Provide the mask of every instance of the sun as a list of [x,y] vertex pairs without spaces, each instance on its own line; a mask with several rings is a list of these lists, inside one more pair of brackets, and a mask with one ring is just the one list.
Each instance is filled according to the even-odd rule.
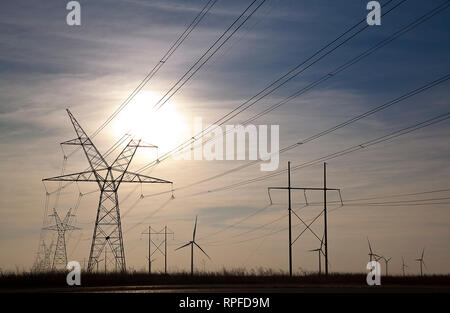
[[160,98],[154,92],[145,91],[136,95],[133,99],[120,113],[115,120],[114,127],[114,132],[117,140],[127,133],[137,139],[142,139],[144,142],[158,146],[160,152],[164,152],[173,148],[183,140],[188,132],[187,126],[184,116],[177,111],[174,102],[168,102],[161,108],[155,112],[153,106]]

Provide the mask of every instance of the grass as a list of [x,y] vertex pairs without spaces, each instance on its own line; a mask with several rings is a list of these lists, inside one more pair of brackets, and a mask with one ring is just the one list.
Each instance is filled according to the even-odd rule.
[[[366,286],[366,274],[340,273],[332,273],[326,279],[324,275],[312,274],[303,274],[290,277],[284,272],[260,268],[255,270],[236,269],[231,271],[224,269],[218,272],[203,272],[197,273],[192,276],[187,272],[179,272],[167,274],[159,273],[149,274],[145,272],[132,271],[125,273],[90,273],[82,272],[81,279],[83,286],[125,286],[154,285],[170,285],[237,284],[266,284],[271,286],[282,285],[319,285],[323,284],[336,285],[357,285]],[[0,272],[0,289],[30,289],[67,287],[66,280],[67,272],[62,271],[44,272],[19,272]],[[450,275],[427,275],[422,277],[418,276],[389,276],[381,278],[383,286],[389,285],[450,286]]]

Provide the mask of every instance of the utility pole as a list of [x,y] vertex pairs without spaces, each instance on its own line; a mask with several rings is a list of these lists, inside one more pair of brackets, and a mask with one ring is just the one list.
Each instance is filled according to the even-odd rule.
[[292,237],[291,218],[291,214],[292,210],[291,205],[291,188],[290,169],[290,161],[288,161],[288,203],[289,201],[288,210],[288,216],[289,222],[288,220],[289,226],[289,275],[292,276]]
[[328,239],[327,230],[327,195],[326,176],[326,164],[324,161],[324,185],[323,189],[324,197],[324,235],[325,255],[325,274],[327,277],[328,273],[328,244],[327,237]]
[[167,226],[165,226],[164,229],[164,242],[165,246],[164,255],[164,271],[166,275],[167,273]]
[[[268,191],[270,202],[272,203],[270,192],[272,190],[288,190],[288,194],[289,230],[289,275],[292,276],[292,246],[306,230],[308,230],[313,233],[316,238],[322,243],[322,239],[309,227],[322,213],[322,211],[308,226],[303,219],[292,210],[291,197],[291,190],[303,190],[305,194],[305,200],[307,204],[306,193],[307,190],[312,191],[323,191],[324,195],[324,208],[323,212],[324,216],[324,236],[325,254],[324,252],[325,260],[325,275],[328,275],[328,253],[327,230],[327,204],[326,191],[337,191],[340,197],[341,205],[343,205],[340,189],[334,188],[328,188],[326,184],[326,163],[324,163],[324,184],[323,188],[309,187],[292,187],[291,184],[290,174],[291,170],[290,161],[288,163],[288,187],[268,187]],[[292,212],[306,227],[297,237],[296,239],[292,241],[292,229],[291,216]]]
[[[140,234],[148,234],[149,248],[148,256],[149,268],[149,272],[151,272],[151,262],[152,262],[151,258],[154,253],[158,251],[163,257],[164,255],[164,273],[167,274],[167,235],[170,234],[174,235],[174,231],[168,231],[167,225],[162,229],[160,231],[156,231],[152,230],[150,226],[149,227],[147,232],[143,232]],[[164,235],[164,237],[163,241],[158,244],[155,243],[151,238],[151,234],[158,235]],[[151,249],[151,246],[152,242],[156,249],[152,253]],[[161,249],[161,245],[164,244],[164,248],[163,252]]]
[[149,226],[148,233],[148,269],[150,275],[151,273],[151,226]]
[[88,272],[92,271],[95,264],[101,255],[103,249],[107,249],[109,244],[111,255],[116,261],[122,273],[126,271],[125,253],[124,251],[118,192],[119,188],[122,183],[173,183],[169,181],[140,174],[132,172],[128,170],[130,164],[135,155],[136,151],[139,147],[145,147],[154,148],[157,146],[151,145],[142,145],[140,140],[131,139],[112,164],[106,161],[104,157],[99,151],[87,134],[69,110],[66,110],[72,123],[76,134],[76,138],[71,140],[66,141],[60,144],[81,146],[90,166],[90,170],[44,179],[42,181],[71,181],[94,182],[98,184],[100,191],[100,196],[92,240],[88,264]]

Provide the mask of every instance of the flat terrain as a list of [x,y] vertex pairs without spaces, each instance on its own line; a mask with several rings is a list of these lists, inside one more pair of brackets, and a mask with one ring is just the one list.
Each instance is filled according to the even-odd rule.
[[357,285],[328,285],[292,285],[280,286],[258,285],[162,285],[140,286],[113,286],[81,287],[71,288],[67,287],[63,288],[44,288],[22,289],[9,289],[0,291],[6,293],[70,293],[234,293],[232,294],[241,293],[450,293],[450,287],[446,286],[410,286],[406,285],[384,286],[373,287]]
[[317,275],[302,275],[291,277],[281,274],[262,275],[231,272],[207,273],[191,276],[186,273],[165,274],[127,273],[108,273],[107,275],[99,273],[82,273],[81,280],[81,286],[69,287],[66,283],[66,274],[62,272],[52,272],[48,273],[38,273],[4,274],[0,275],[0,293],[91,293],[375,293],[413,293],[417,292],[434,293],[450,293],[450,275],[418,276],[389,276],[381,279],[381,286],[367,286],[365,274],[332,274],[327,278]]

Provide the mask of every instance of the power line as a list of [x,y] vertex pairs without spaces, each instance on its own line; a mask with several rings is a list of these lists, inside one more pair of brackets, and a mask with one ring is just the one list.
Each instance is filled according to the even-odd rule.
[[[362,143],[348,148],[301,164],[293,167],[293,170],[297,170],[317,164],[317,163],[332,159],[375,145],[418,130],[444,121],[450,118],[450,112],[439,115],[425,121],[417,123],[411,126],[407,127],[401,129],[383,136]],[[196,193],[189,196],[193,196],[231,189],[277,176],[287,171],[284,169],[255,178],[228,185],[226,186],[203,192]]]
[[195,29],[205,16],[211,9],[215,5],[218,0],[209,0],[202,8],[201,10],[187,27],[170,47],[165,53],[162,57],[145,77],[132,92],[119,106],[97,129],[91,136],[92,139],[99,133],[121,112],[142,89],[158,72],[166,63],[168,60],[188,37],[193,30]]
[[[307,92],[350,67],[384,46],[413,29],[435,15],[441,12],[447,8],[448,3],[444,3],[425,14],[389,37],[381,41],[367,50],[338,67],[333,71],[325,75],[301,89],[295,92],[286,98],[272,105],[248,119],[241,124],[246,125],[267,114]],[[211,137],[199,144],[201,145],[216,138]],[[232,129],[222,134],[225,135],[234,130]],[[229,120],[228,118],[226,121],[220,123],[219,125],[221,125]],[[443,79],[448,80],[448,76]]]
[[221,233],[238,225],[252,217],[264,211],[272,205],[268,205],[254,212],[247,216],[232,224],[226,226],[213,233],[203,236],[205,237],[200,237],[199,240],[200,240],[207,237],[211,237]]
[[[308,137],[293,144],[286,146],[279,150],[279,154],[287,152],[319,138],[358,121],[390,107],[441,84],[448,81],[450,79],[450,75],[448,74],[415,89],[407,92],[396,98],[358,115],[325,130]],[[248,167],[261,162],[261,160],[255,160],[226,171],[187,185],[174,189],[174,191],[177,191],[195,186],[221,177]],[[166,191],[155,194],[148,195],[153,196],[164,194],[171,191]]]
[[[431,88],[449,80],[450,76],[448,74],[432,82],[422,86],[390,101],[379,106],[364,113],[356,116],[348,120],[326,130],[318,133],[298,142],[283,148],[278,152],[281,154],[291,150],[309,142],[315,140],[332,132],[356,122],[360,120],[376,113],[380,111],[388,108],[409,98],[425,91]],[[242,169],[255,164],[261,162],[261,160],[255,160],[243,165],[239,166],[235,168],[202,180],[198,182],[189,185],[184,187],[188,187],[209,181]]]
[[[437,193],[446,192],[450,191],[450,189],[436,189],[422,192],[408,193],[404,193],[388,195],[378,196],[374,196],[363,198],[349,199],[345,199],[343,206],[356,206],[367,205],[371,205],[371,203],[348,203],[350,202],[381,199],[396,197],[400,197],[421,195],[433,193]],[[230,237],[233,238],[248,234],[258,230],[266,226],[274,223],[279,221],[283,218],[287,216],[287,214],[283,214],[283,215],[262,225],[260,225],[255,228],[242,232],[235,234]],[[263,207],[262,209],[258,209],[248,216],[241,220],[225,227],[216,233],[221,233],[264,211],[268,207]],[[409,200],[406,205],[414,203],[414,205],[428,205],[431,203],[418,203],[416,202],[431,201],[441,200],[449,198],[433,198],[431,199],[421,199]],[[311,206],[322,206],[324,202],[309,202],[311,203],[305,204],[301,207],[296,209],[296,212],[304,208]],[[391,204],[397,205],[399,202],[384,202],[381,204],[388,206]],[[206,244],[212,244],[225,241],[223,240],[216,241],[203,243]],[[340,201],[329,201],[330,204],[337,203],[343,203]],[[338,206],[340,207],[330,210],[330,212],[335,210],[341,208],[342,206]]]
[[[297,70],[302,66],[338,41],[353,30],[358,26],[365,22],[365,19],[362,19],[343,33],[320,49],[308,58],[274,81],[252,97],[234,109],[200,132],[176,147],[166,153],[156,160],[139,169],[139,172],[143,171],[170,157],[175,153],[182,151],[196,141],[202,138],[210,132],[206,131],[219,123],[223,124],[222,120],[226,118],[242,107],[253,101],[250,105],[252,105],[266,97],[285,84],[300,74],[303,70],[295,72]],[[361,32],[368,28],[365,27],[334,48],[325,55],[327,55],[335,50],[347,42]],[[407,0],[403,0],[388,11],[384,12],[383,15],[387,14]],[[394,0],[388,0],[383,6],[383,7],[393,1]],[[233,117],[242,112],[236,113]],[[274,88],[271,88],[276,85],[278,85]],[[314,62],[317,63],[318,59]],[[308,67],[312,65],[311,63]]]
[[[158,110],[168,101],[187,83],[222,46],[237,32],[258,9],[264,4],[266,0],[262,0],[259,4],[255,6],[251,12],[246,16],[234,30],[231,30],[259,0],[253,0],[250,4],[233,22],[222,34],[207,50],[188,70],[158,101],[154,104],[153,109]],[[226,34],[231,31],[231,34]],[[224,40],[221,42],[222,38]],[[214,48],[217,44],[218,46]],[[205,61],[203,59],[206,57]]]

